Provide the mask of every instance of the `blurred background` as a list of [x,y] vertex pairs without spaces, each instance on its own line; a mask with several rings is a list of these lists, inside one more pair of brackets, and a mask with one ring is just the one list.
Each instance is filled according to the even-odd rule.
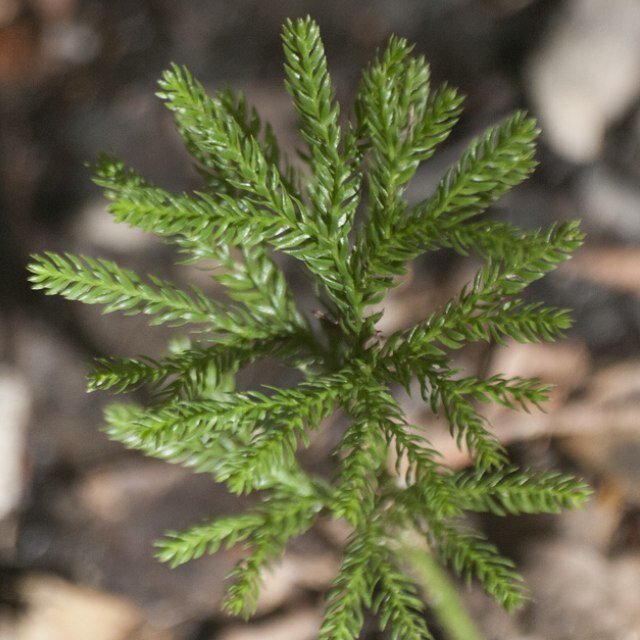
[[[536,175],[499,202],[490,214],[531,229],[558,220],[581,218],[589,240],[572,261],[531,289],[531,297],[573,308],[576,322],[567,340],[555,345],[478,346],[462,355],[459,364],[474,372],[535,376],[557,385],[546,413],[521,414],[490,410],[490,420],[518,463],[577,472],[597,489],[585,511],[556,517],[487,518],[479,523],[502,550],[518,561],[534,598],[521,614],[508,616],[475,588],[463,590],[465,600],[488,638],[507,640],[636,640],[640,638],[640,77],[640,2],[634,0],[184,0],[0,0],[0,640],[219,640],[312,640],[322,612],[322,594],[336,571],[343,530],[322,526],[295,544],[268,579],[257,617],[246,625],[219,614],[223,577],[239,554],[234,549],[172,571],[154,560],[152,543],[161,533],[242,508],[207,478],[127,452],[100,433],[101,411],[110,398],[85,394],[86,365],[94,355],[162,354],[168,332],[146,326],[144,319],[100,315],[99,310],[32,293],[25,282],[28,254],[46,249],[67,250],[115,259],[126,266],[208,284],[200,271],[173,268],[171,251],[152,238],[112,223],[85,164],[104,150],[115,154],[164,187],[179,190],[198,187],[198,180],[164,109],[154,94],[159,73],[173,61],[186,65],[211,90],[227,85],[243,90],[293,154],[300,143],[294,132],[295,119],[283,86],[279,32],[284,19],[309,13],[320,23],[339,100],[351,104],[361,68],[392,33],[407,37],[430,60],[435,84],[447,80],[467,95],[463,120],[439,154],[421,170],[409,195],[424,198],[474,135],[519,107],[537,116],[543,129]],[[382,328],[386,332],[414,322],[448,299],[478,266],[443,252],[420,261],[388,302]],[[465,464],[423,406],[406,404],[412,421],[425,427],[453,465]],[[370,625],[363,638],[384,638]]]

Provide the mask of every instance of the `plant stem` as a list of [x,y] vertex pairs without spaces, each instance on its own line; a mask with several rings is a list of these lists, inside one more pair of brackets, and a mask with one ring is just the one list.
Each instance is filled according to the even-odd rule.
[[427,595],[431,607],[438,621],[450,640],[485,640],[467,612],[459,596],[455,587],[445,571],[432,556],[430,552],[422,546],[411,542],[402,545],[400,552],[405,558],[409,570]]

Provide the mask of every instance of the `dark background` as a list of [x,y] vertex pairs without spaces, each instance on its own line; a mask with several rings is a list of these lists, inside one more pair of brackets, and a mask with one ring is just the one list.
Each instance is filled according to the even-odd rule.
[[[199,185],[168,114],[154,95],[158,75],[173,61],[186,65],[210,90],[226,85],[242,89],[293,153],[300,144],[282,78],[280,30],[285,18],[311,14],[320,25],[337,94],[347,112],[362,68],[392,32],[410,39],[431,63],[434,85],[446,80],[466,94],[465,113],[452,138],[418,175],[410,196],[425,197],[474,135],[517,108],[525,108],[541,121],[540,166],[533,178],[503,199],[491,214],[532,229],[561,219],[582,218],[589,241],[572,262],[533,288],[531,296],[575,309],[576,323],[567,340],[553,346],[480,347],[460,357],[467,369],[537,376],[558,385],[546,414],[522,415],[492,410],[490,417],[518,462],[575,471],[592,482],[597,491],[584,513],[478,523],[520,564],[535,600],[514,618],[503,614],[475,589],[463,593],[488,638],[540,640],[614,640],[640,637],[640,427],[640,4],[635,0],[355,0],[349,1],[169,0],[0,0],[0,639],[151,638],[186,640],[229,638],[313,639],[325,589],[333,576],[344,531],[325,527],[297,542],[268,581],[258,618],[246,627],[219,614],[223,576],[238,554],[232,550],[172,572],[152,559],[152,541],[164,532],[240,507],[206,478],[126,452],[100,433],[101,410],[110,398],[84,394],[87,362],[96,355],[161,354],[169,332],[147,326],[144,319],[100,315],[99,311],[29,291],[25,268],[29,254],[51,248],[113,258],[125,265],[208,285],[202,272],[172,266],[172,252],[149,236],[112,224],[85,164],[102,151],[113,152],[149,178],[172,190],[195,188]],[[445,253],[420,261],[386,308],[384,331],[413,322],[450,297],[473,272],[474,266]],[[406,405],[412,421],[429,428],[453,465],[463,463],[423,407]]]

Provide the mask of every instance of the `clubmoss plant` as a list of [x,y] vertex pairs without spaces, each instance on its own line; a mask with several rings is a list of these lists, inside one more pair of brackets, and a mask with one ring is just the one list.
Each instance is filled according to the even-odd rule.
[[[584,239],[575,221],[531,231],[481,217],[488,208],[533,171],[537,124],[518,111],[474,140],[426,200],[410,205],[404,194],[417,169],[448,136],[461,114],[462,97],[448,85],[431,90],[428,65],[404,39],[393,37],[363,75],[351,121],[341,119],[317,25],[310,18],[287,22],[283,32],[286,78],[306,147],[302,154],[308,171],[286,161],[269,126],[263,124],[241,94],[223,90],[210,97],[185,69],[174,66],[160,79],[161,93],[205,183],[201,192],[176,195],[152,184],[117,159],[102,157],[96,167],[96,183],[104,188],[115,220],[152,232],[178,247],[183,262],[202,261],[229,296],[225,303],[209,298],[195,286],[187,290],[153,276],[144,278],[107,260],[51,252],[35,256],[30,266],[32,287],[73,300],[103,305],[105,313],[148,314],[153,325],[190,326],[189,343],[163,358],[99,358],[89,376],[89,389],[124,392],[144,386],[154,395],[147,407],[121,402],[106,410],[107,434],[130,448],[207,473],[235,494],[258,493],[259,499],[248,511],[170,534],[158,544],[158,558],[175,566],[229,545],[242,544],[247,553],[232,572],[224,607],[231,613],[249,615],[254,611],[265,569],[282,555],[290,538],[303,534],[320,518],[345,519],[352,531],[340,570],[329,592],[320,639],[357,639],[367,610],[372,611],[394,639],[430,638],[416,584],[406,572],[400,541],[407,530],[427,541],[431,555],[466,579],[476,578],[509,611],[522,603],[526,593],[512,563],[465,520],[466,511],[505,514],[552,512],[579,506],[589,493],[583,482],[567,475],[514,468],[478,408],[484,402],[525,409],[544,403],[550,388],[533,379],[467,376],[452,366],[451,353],[474,341],[552,341],[570,326],[569,312],[520,299],[523,289],[565,261]],[[484,265],[454,299],[411,328],[383,336],[377,329],[382,301],[412,259],[440,247],[483,257]],[[429,442],[429,433],[410,426],[392,390],[419,391],[431,410],[448,422],[453,439],[472,454],[472,468],[459,472],[447,468]],[[302,467],[296,452],[334,411],[342,411],[348,424],[334,457],[335,472],[328,477],[313,476]],[[268,356],[300,370],[303,380],[295,387],[236,392],[235,375],[244,367]],[[274,251],[290,255],[305,267],[316,287],[318,314],[298,309],[286,280],[273,258]],[[395,471],[388,459],[400,460]]]

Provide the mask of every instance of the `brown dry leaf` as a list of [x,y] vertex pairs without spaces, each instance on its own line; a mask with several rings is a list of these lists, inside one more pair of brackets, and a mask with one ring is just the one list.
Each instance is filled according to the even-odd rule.
[[586,163],[596,160],[600,155],[605,134],[609,126],[623,116],[635,102],[640,92],[640,4],[635,0],[566,0],[555,14],[525,66],[526,82],[536,114],[539,118],[547,141],[568,160],[577,163]]
[[613,364],[594,373],[590,381],[588,389],[588,397],[592,403],[611,405],[615,403],[622,404],[637,401],[640,397],[640,360],[634,359]]
[[414,265],[408,265],[406,274],[396,278],[397,286],[389,291],[383,302],[371,307],[374,312],[384,310],[384,314],[377,325],[378,330],[386,334],[411,326],[428,318],[430,314],[443,308],[449,300],[458,296],[462,288],[467,284],[472,281],[480,265],[478,261],[469,259],[462,262],[449,274],[444,282],[437,282],[433,274],[425,274],[417,271]]
[[398,286],[390,291],[382,302],[372,307],[373,312],[385,311],[376,328],[383,333],[388,334],[423,320],[431,313],[440,301],[433,283],[415,279],[413,271],[410,266],[407,274],[398,280]]
[[[611,490],[620,494],[622,500],[640,507],[640,429],[604,432],[572,436],[562,440],[561,447],[584,469],[594,472],[602,479],[611,485]],[[636,416],[640,415],[640,405],[635,410]]]
[[180,483],[189,472],[177,466],[172,466],[160,461],[146,459],[142,465],[138,460],[135,461],[92,470],[78,487],[78,495],[83,506],[93,514],[107,522],[117,523],[129,518],[138,511],[141,502],[156,500]]
[[30,0],[35,9],[42,20],[50,22],[59,22],[71,20],[75,15],[77,11],[77,0]]
[[640,248],[633,246],[616,246],[612,247],[600,246],[588,246],[575,253],[571,260],[563,264],[560,271],[563,275],[570,275],[590,280],[620,292],[635,295],[640,295]]
[[17,17],[13,22],[0,26],[0,84],[21,84],[32,80],[37,71],[40,41],[39,26],[30,16]]
[[545,407],[547,411],[562,404],[571,393],[585,384],[591,365],[588,350],[582,342],[565,340],[559,343],[524,344],[510,341],[504,346],[499,347],[494,353],[488,375],[500,374],[506,377],[538,378],[543,382],[555,386]]
[[85,640],[89,637],[93,640],[135,640],[145,638],[169,639],[168,635],[155,634],[145,627],[145,619],[141,611],[128,601],[110,594],[75,585],[59,578],[46,575],[31,575],[21,582],[21,591],[26,607],[26,613],[16,619],[12,637],[16,640]]
[[17,17],[23,6],[23,2],[20,0],[0,0],[0,28],[9,24]]
[[640,361],[632,360],[608,366],[593,376],[584,398],[569,405],[557,417],[555,426],[569,435],[560,442],[563,448],[584,468],[596,473],[627,501],[636,505],[640,503]]
[[604,483],[598,486],[594,494],[581,509],[564,511],[561,516],[556,520],[557,532],[560,536],[581,545],[587,545],[605,554],[610,551],[613,538],[619,528],[623,514],[620,494],[608,484]]
[[261,591],[257,606],[257,613],[262,614],[274,611],[291,599],[296,592],[301,589],[309,589],[315,591],[321,591],[327,589],[339,571],[340,560],[335,554],[327,553],[308,555],[291,554],[285,555],[281,562],[274,566],[265,577],[264,582],[265,588]]
[[502,414],[494,422],[494,431],[503,442],[508,442],[542,436],[573,436],[580,438],[601,434],[605,437],[611,437],[612,433],[634,434],[633,438],[640,437],[640,360],[612,365],[594,374],[588,383],[582,396],[563,405],[554,405],[546,415],[538,412],[527,414],[510,412],[509,416]]
[[317,635],[322,619],[322,608],[301,608],[286,615],[271,619],[267,622],[244,625],[234,625],[222,631],[216,636],[216,640],[314,640]]
[[539,544],[530,549],[524,562],[525,566],[524,575],[534,594],[534,603],[527,616],[531,631],[548,640],[578,639],[583,640],[629,640],[640,637],[640,609],[638,605],[640,590],[640,556],[636,554],[609,558],[587,545],[577,543],[573,540],[561,540]]
[[[8,367],[0,366],[0,522],[19,506],[27,480],[26,450],[27,430],[32,408],[32,394],[27,382],[18,372]],[[4,545],[0,537],[0,548]]]

